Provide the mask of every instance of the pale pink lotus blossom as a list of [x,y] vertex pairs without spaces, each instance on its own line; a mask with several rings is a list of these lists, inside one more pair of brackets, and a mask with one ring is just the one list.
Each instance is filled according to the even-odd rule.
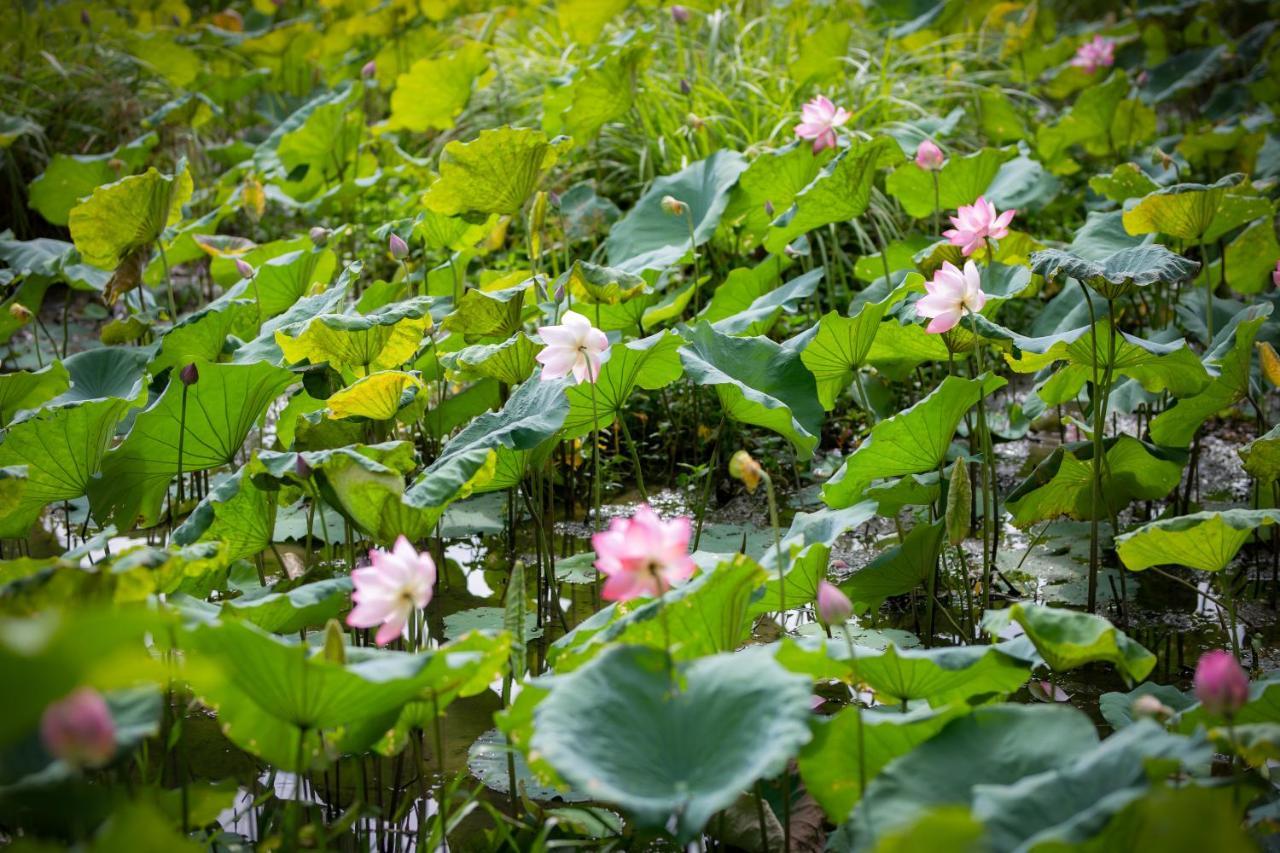
[[567,311],[563,317],[563,325],[540,326],[538,334],[546,346],[535,358],[542,366],[541,379],[545,381],[560,378],[572,373],[577,384],[586,381],[594,383],[598,377],[601,365],[607,358],[609,343],[605,333],[593,327],[586,317],[573,311]]
[[97,691],[89,687],[80,687],[60,700],[49,705],[43,713],[40,723],[40,737],[45,748],[52,756],[76,767],[98,767],[107,763],[116,752],[116,731],[114,722],[104,699]]
[[925,139],[918,146],[915,158],[915,162],[919,168],[928,171],[935,171],[941,168],[944,162],[944,155],[940,148],[931,140]]
[[1280,287],[1280,261],[1277,261],[1275,270],[1273,270],[1272,275],[1272,281],[1274,286]]
[[691,534],[691,521],[683,516],[665,522],[647,505],[641,505],[630,519],[614,518],[608,529],[593,535],[592,544],[597,556],[594,566],[608,577],[600,593],[605,600],[624,601],[641,596],[660,596],[675,583],[688,579],[694,573],[695,563],[687,552]]
[[347,617],[347,625],[358,628],[380,627],[375,637],[377,645],[385,645],[402,635],[405,625],[413,611],[425,608],[432,598],[437,572],[430,553],[417,551],[405,536],[400,535],[391,551],[370,550],[371,566],[355,569],[352,573],[355,590],[352,596],[356,606]]
[[1114,56],[1115,42],[1111,39],[1101,36],[1095,36],[1092,40],[1081,45],[1078,49],[1070,64],[1091,74],[1103,67],[1111,67],[1114,63]]
[[969,259],[961,271],[949,262],[945,262],[934,274],[933,280],[925,283],[927,294],[916,302],[915,309],[918,316],[932,319],[925,331],[936,334],[945,332],[956,326],[964,315],[980,311],[988,298],[981,288],[981,276],[974,262]]
[[1249,679],[1233,655],[1220,649],[1207,652],[1198,661],[1193,681],[1194,693],[1209,714],[1231,718],[1249,699]]
[[835,148],[837,141],[836,128],[842,126],[851,118],[851,114],[842,107],[838,107],[830,100],[824,96],[817,96],[802,107],[802,122],[794,127],[796,137],[813,141],[813,152],[817,154],[826,148]]
[[1008,227],[1017,211],[1012,209],[998,214],[995,206],[981,195],[972,205],[962,206],[958,209],[956,216],[950,217],[950,221],[955,227],[942,233],[953,244],[961,247],[963,255],[967,257],[988,240],[1000,239],[1008,235]]
[[825,626],[842,625],[852,616],[853,609],[851,601],[839,588],[825,580],[819,582],[816,599],[816,613],[819,621]]

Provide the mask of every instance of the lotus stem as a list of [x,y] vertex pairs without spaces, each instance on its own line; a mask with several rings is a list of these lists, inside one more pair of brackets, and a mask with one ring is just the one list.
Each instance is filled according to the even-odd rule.
[[842,629],[849,654],[853,683],[851,689],[857,727],[859,785],[859,797],[865,796],[867,781],[865,761],[864,734],[864,728],[862,710],[859,700],[857,686],[859,682],[856,651],[846,622],[842,625]]

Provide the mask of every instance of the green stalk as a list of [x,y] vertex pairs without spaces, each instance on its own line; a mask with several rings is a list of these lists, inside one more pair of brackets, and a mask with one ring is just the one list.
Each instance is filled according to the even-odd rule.
[[1098,371],[1097,321],[1086,284],[1079,282],[1089,311],[1093,354],[1092,360],[1093,412],[1094,416],[1092,474],[1090,541],[1090,556],[1087,601],[1088,612],[1096,613],[1097,583],[1100,559],[1099,554],[1099,522],[1097,510],[1101,503],[1102,479],[1102,462],[1105,452],[1103,433],[1105,427],[1103,406],[1105,398]]
[[1213,319],[1213,287],[1205,245],[1202,240],[1200,244],[1200,257],[1205,279],[1205,292],[1206,306],[1205,313],[1207,333],[1206,350],[1212,348],[1214,336]]
[[601,489],[599,457],[599,450],[600,432],[595,382],[597,378],[591,374],[591,366],[588,358],[587,366],[588,374],[588,380],[591,386],[593,429],[592,438],[593,490],[593,524],[596,530],[599,530],[600,517]]
[[[983,610],[989,609],[992,578],[992,549],[989,545],[989,541],[994,538],[993,524],[994,508],[992,489],[992,482],[994,478],[993,463],[985,413],[985,391],[980,386],[977,404],[977,425],[979,436],[979,446],[983,455],[982,469],[983,515],[982,553],[983,567]],[[974,344],[979,383],[984,382],[985,368],[982,353],[981,339],[977,329],[975,312],[970,312],[971,328],[975,339]]]
[[638,487],[644,501],[648,503],[649,499],[644,481],[641,463],[637,448],[621,411],[619,411],[616,419],[620,426],[623,437],[630,454],[635,472]]
[[187,400],[189,387],[186,382],[182,382],[182,392],[180,412],[180,430],[178,444],[177,477],[177,498],[179,506],[179,512],[181,512],[181,505],[184,499],[183,472],[183,465],[185,430],[185,421],[187,409]]
[[859,682],[856,652],[846,622],[842,627],[850,658],[853,681],[853,697],[857,726],[859,785],[860,797],[865,795],[867,783],[865,759],[863,717],[857,694],[857,686]]
[[761,467],[761,475],[766,487],[775,552],[775,560],[778,568],[779,578],[779,623],[783,622],[786,610],[785,581],[785,575],[780,544],[779,524],[776,499],[771,476]]

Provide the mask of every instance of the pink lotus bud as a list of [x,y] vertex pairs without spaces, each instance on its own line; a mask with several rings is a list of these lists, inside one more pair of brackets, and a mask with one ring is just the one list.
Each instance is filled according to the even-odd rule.
[[396,234],[392,233],[389,238],[389,251],[394,259],[401,260],[407,257],[409,253],[409,248],[406,242]]
[[321,226],[314,226],[309,231],[309,237],[315,247],[323,247],[327,242],[332,232],[328,229]]
[[849,569],[849,565],[845,560],[837,558],[829,562],[829,568],[839,572],[847,571]]
[[1155,695],[1148,694],[1137,697],[1131,705],[1132,715],[1136,718],[1149,718],[1161,721],[1169,718],[1174,713],[1173,709],[1163,703]]
[[691,93],[691,85],[685,77],[680,80],[679,86],[681,94],[688,95]]
[[192,362],[183,367],[180,372],[179,376],[184,385],[189,386],[196,384],[199,379],[199,373],[196,364]]
[[251,279],[255,274],[254,267],[242,258],[236,258],[235,262],[235,266],[240,276],[245,279]]
[[565,299],[565,285],[562,281],[556,287],[553,294],[553,300],[557,305]]
[[310,478],[312,473],[312,468],[302,454],[297,454],[295,462],[295,473],[301,479],[305,480]]
[[819,583],[817,592],[816,609],[818,618],[821,623],[829,626],[835,624],[842,625],[851,617],[853,609],[849,598],[834,585],[824,580]]
[[769,200],[765,200],[763,207],[765,212],[768,217],[773,217],[775,213],[775,209],[773,203]]
[[916,151],[915,162],[920,168],[929,171],[936,171],[942,167],[944,160],[944,156],[940,148],[929,139],[921,141]]
[[361,67],[361,76],[365,79],[371,79],[376,73],[376,60],[370,60]]
[[80,14],[80,20],[82,24],[86,27],[90,26],[91,20],[89,13],[86,9],[81,9]]
[[81,687],[45,708],[40,724],[40,737],[45,748],[53,756],[69,764],[77,766],[97,767],[106,764],[115,753],[115,726],[108,708],[102,696],[93,688]]
[[671,17],[676,24],[683,25],[687,23],[690,19],[690,12],[684,5],[673,5],[670,10]]
[[1197,665],[1193,681],[1195,694],[1207,712],[1216,716],[1232,717],[1249,699],[1249,678],[1231,653],[1221,649],[1208,652],[1201,656]]
[[1272,281],[1274,286],[1280,287],[1280,261],[1277,261],[1276,267],[1272,274]]

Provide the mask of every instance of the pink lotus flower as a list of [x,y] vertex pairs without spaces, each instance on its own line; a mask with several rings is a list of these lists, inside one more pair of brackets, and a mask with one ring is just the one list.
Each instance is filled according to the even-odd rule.
[[1206,652],[1198,661],[1193,682],[1195,694],[1207,712],[1216,716],[1232,717],[1249,700],[1249,679],[1233,655],[1223,649]]
[[380,627],[375,638],[377,645],[385,645],[401,635],[412,612],[426,607],[431,600],[437,573],[432,557],[426,552],[418,553],[404,535],[397,539],[391,552],[380,550],[370,550],[371,566],[355,569],[352,573],[355,590],[352,596],[356,606],[347,617],[347,625],[358,628]]
[[40,736],[45,749],[53,756],[71,765],[83,767],[97,767],[106,764],[116,752],[115,725],[104,699],[96,690],[88,687],[81,687],[46,708],[40,721]]
[[795,133],[797,137],[808,140],[813,140],[813,153],[817,154],[825,148],[835,148],[837,140],[835,129],[843,125],[851,118],[851,114],[824,96],[817,96],[802,107],[802,122],[795,127]]
[[918,167],[927,171],[935,171],[941,168],[944,162],[944,155],[940,148],[930,140],[926,140],[920,142],[916,152],[915,161]]
[[853,611],[852,604],[849,599],[839,588],[825,580],[821,580],[818,587],[816,602],[816,611],[818,619],[824,626],[843,625],[850,617]]
[[968,260],[962,271],[949,262],[945,262],[935,273],[932,281],[926,283],[927,294],[916,302],[915,308],[918,316],[932,319],[925,331],[937,334],[945,332],[954,327],[965,314],[980,312],[988,298],[981,288],[981,278],[974,261]]
[[691,533],[690,519],[682,516],[665,522],[647,505],[641,505],[630,519],[613,518],[608,529],[592,536],[592,544],[597,556],[594,566],[608,577],[601,592],[604,600],[625,601],[641,596],[660,596],[675,583],[690,578],[696,565],[687,552]]
[[607,358],[609,343],[605,334],[592,326],[587,318],[573,311],[567,311],[563,317],[563,325],[540,326],[538,333],[546,347],[536,355],[536,360],[544,366],[540,377],[544,381],[560,378],[572,373],[577,384],[587,380],[593,383],[597,380],[601,365]]
[[1277,261],[1275,270],[1273,270],[1272,275],[1272,281],[1274,286],[1280,287],[1280,261]]
[[1111,67],[1114,63],[1114,56],[1115,42],[1111,39],[1101,36],[1095,36],[1092,40],[1081,45],[1069,64],[1091,74],[1103,67]]
[[947,230],[942,234],[954,245],[961,246],[963,255],[967,257],[988,240],[1000,239],[1008,235],[1008,227],[1017,210],[1010,210],[998,214],[994,205],[981,196],[972,205],[960,206],[955,217],[949,217],[955,228]]

